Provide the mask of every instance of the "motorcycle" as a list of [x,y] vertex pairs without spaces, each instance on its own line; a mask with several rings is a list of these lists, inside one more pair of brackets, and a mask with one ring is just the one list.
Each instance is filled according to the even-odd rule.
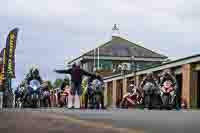
[[160,91],[162,102],[162,108],[166,108],[170,110],[174,107],[176,94],[175,93],[175,89],[172,82],[169,80],[168,80],[164,82],[162,88],[161,86]]
[[21,108],[22,106],[22,98],[21,97],[17,97],[15,100],[15,108]]
[[51,106],[49,102],[50,96],[50,92],[46,90],[42,92],[42,96],[41,100],[42,100],[43,107],[50,107]]
[[144,98],[144,107],[150,109],[156,108],[160,108],[160,101],[159,88],[158,86],[150,82],[148,82],[143,86]]
[[133,84],[130,85],[131,91],[131,92],[126,93],[123,97],[122,101],[121,102],[121,108],[123,108],[136,107],[138,105],[142,104],[142,99],[143,101],[142,96],[139,90],[135,88]]
[[17,98],[15,104],[15,108],[21,108],[22,106],[21,107],[22,103],[20,98]]
[[31,107],[35,108],[40,107],[40,87],[41,89],[40,85],[41,86],[39,81],[37,80],[31,80],[30,83],[29,87],[28,85],[29,90],[29,94],[28,99],[30,107]]
[[22,90],[18,90],[15,94],[15,108],[21,108],[22,106],[22,102],[23,98],[22,100],[23,95],[23,91]]
[[59,103],[60,107],[64,107],[63,106],[68,104],[68,99],[69,93],[70,93],[68,89],[66,89],[63,91],[58,92],[60,93]]
[[96,79],[92,81],[90,85],[89,83],[89,89],[88,87],[89,93],[89,104],[91,109],[99,109],[100,107],[101,105],[102,107],[101,102],[103,93],[104,85],[100,80]]

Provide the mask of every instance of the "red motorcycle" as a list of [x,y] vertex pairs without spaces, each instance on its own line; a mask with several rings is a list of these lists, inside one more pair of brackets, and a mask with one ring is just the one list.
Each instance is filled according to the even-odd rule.
[[175,89],[172,82],[170,80],[166,80],[163,84],[163,85],[160,90],[161,90],[162,107],[163,108],[172,109],[175,104],[175,99],[176,95],[175,93]]
[[132,88],[131,92],[126,93],[123,97],[122,101],[121,102],[121,107],[123,108],[136,107],[138,105],[142,104],[142,95],[140,91],[135,87],[133,87],[135,86],[131,84],[130,87]]
[[70,93],[68,89],[64,89],[66,90],[59,92],[60,94],[59,103],[60,107],[64,107],[63,106],[68,104],[68,99],[69,93]]
[[41,102],[42,104],[41,103],[42,107],[51,107],[51,103],[50,96],[51,95],[49,91],[46,90],[42,92],[41,100],[42,100]]

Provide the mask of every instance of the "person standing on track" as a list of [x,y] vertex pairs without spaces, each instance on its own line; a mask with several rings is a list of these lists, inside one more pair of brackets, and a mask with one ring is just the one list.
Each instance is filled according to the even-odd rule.
[[[53,70],[57,73],[70,74],[71,76],[71,87],[72,103],[72,108],[74,108],[75,102],[75,97],[76,91],[79,97],[79,101],[81,100],[82,90],[82,84],[83,76],[96,77],[96,75],[94,74],[90,74],[92,73],[87,72],[80,68],[80,65],[73,64],[72,66],[73,67],[67,70]],[[81,108],[81,105],[80,106]]]

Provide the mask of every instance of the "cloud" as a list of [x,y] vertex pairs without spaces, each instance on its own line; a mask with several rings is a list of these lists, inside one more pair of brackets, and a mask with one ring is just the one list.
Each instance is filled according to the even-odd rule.
[[[111,30],[114,23],[119,24],[121,35],[131,41],[136,42],[142,42],[141,45],[148,48],[174,58],[196,54],[200,50],[199,45],[200,40],[198,36],[200,29],[200,25],[199,21],[200,11],[199,9],[200,3],[196,0],[185,1],[181,0],[169,0],[165,1],[157,0],[93,0],[58,0],[7,0],[2,2],[1,1],[0,10],[0,48],[4,47],[7,34],[12,28],[16,27],[20,28],[18,39],[16,55],[16,60],[17,80],[21,80],[28,68],[32,64],[39,64],[42,74],[45,78],[52,79],[62,76],[52,72],[52,69],[57,68],[63,68],[60,64],[64,64],[64,59],[71,56],[76,57],[81,54],[81,49],[89,50],[111,39]],[[183,52],[177,52],[180,47]]]

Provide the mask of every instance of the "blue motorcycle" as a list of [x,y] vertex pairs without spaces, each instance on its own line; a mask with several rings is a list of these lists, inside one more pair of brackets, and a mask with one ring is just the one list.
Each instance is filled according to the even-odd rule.
[[39,81],[37,80],[31,80],[29,86],[28,85],[29,95],[29,99],[28,97],[29,101],[28,99],[30,106],[31,107],[35,108],[40,107],[40,103],[41,89],[40,90],[41,86],[41,85]]
[[90,108],[93,109],[98,109],[100,108],[100,104],[102,107],[103,105],[101,105],[101,99],[102,101],[103,95],[104,85],[100,80],[96,79],[94,80],[89,84],[89,89],[88,87],[89,93],[89,100]]

